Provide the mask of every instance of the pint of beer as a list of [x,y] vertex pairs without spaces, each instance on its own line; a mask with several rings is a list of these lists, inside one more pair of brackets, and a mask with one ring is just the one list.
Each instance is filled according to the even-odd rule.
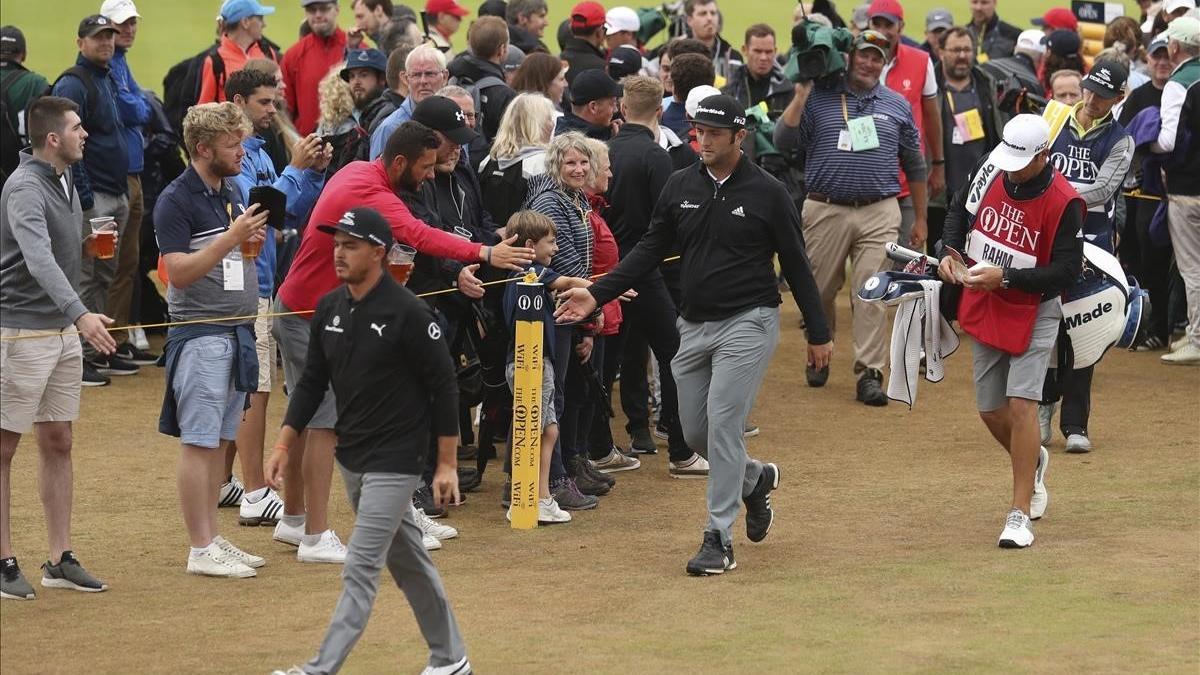
[[255,239],[246,239],[241,244],[241,251],[243,258],[251,260],[257,258],[261,251],[263,243],[263,239],[253,240]]
[[416,253],[415,249],[406,245],[397,243],[393,245],[388,254],[388,263],[389,271],[395,280],[402,285],[406,284],[412,270]]
[[114,218],[110,216],[91,218],[90,223],[94,237],[93,242],[93,250],[96,258],[105,260],[114,258],[117,230],[117,226]]

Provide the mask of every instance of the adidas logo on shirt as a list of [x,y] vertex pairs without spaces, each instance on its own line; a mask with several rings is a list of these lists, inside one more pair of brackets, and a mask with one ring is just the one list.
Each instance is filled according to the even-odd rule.
[[743,206],[739,206],[733,210],[730,214],[740,217],[745,217]]

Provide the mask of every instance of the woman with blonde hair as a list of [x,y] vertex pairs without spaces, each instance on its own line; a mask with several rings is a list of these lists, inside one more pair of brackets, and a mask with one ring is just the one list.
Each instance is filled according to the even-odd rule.
[[514,98],[503,115],[489,155],[479,164],[479,175],[484,205],[495,223],[506,223],[511,216],[522,208],[526,200],[529,182],[533,177],[545,173],[545,151],[550,142],[554,126],[554,109],[550,101],[540,94],[524,93]]
[[327,170],[327,180],[333,176],[338,170],[350,162],[359,159],[361,141],[367,134],[358,124],[354,116],[355,106],[349,83],[340,77],[340,72],[345,66],[345,62],[339,62],[333,66],[321,80],[318,86],[319,106],[319,115],[316,133],[333,146],[333,158]]

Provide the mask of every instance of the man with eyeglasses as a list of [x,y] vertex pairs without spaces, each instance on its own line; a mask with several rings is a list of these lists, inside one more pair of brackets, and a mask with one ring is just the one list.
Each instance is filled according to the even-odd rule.
[[404,123],[412,119],[414,107],[446,85],[449,76],[446,57],[441,51],[430,45],[426,44],[418,47],[409,54],[401,79],[407,83],[409,95],[399,107],[381,122],[371,134],[370,157],[372,161],[380,157],[390,135]]

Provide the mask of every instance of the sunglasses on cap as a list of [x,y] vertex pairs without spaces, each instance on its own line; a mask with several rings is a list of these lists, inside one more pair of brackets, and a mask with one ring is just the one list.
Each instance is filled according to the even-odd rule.
[[865,44],[881,48],[886,52],[890,51],[891,45],[889,40],[883,33],[873,30],[864,30],[855,38],[854,43],[855,48],[858,48]]

